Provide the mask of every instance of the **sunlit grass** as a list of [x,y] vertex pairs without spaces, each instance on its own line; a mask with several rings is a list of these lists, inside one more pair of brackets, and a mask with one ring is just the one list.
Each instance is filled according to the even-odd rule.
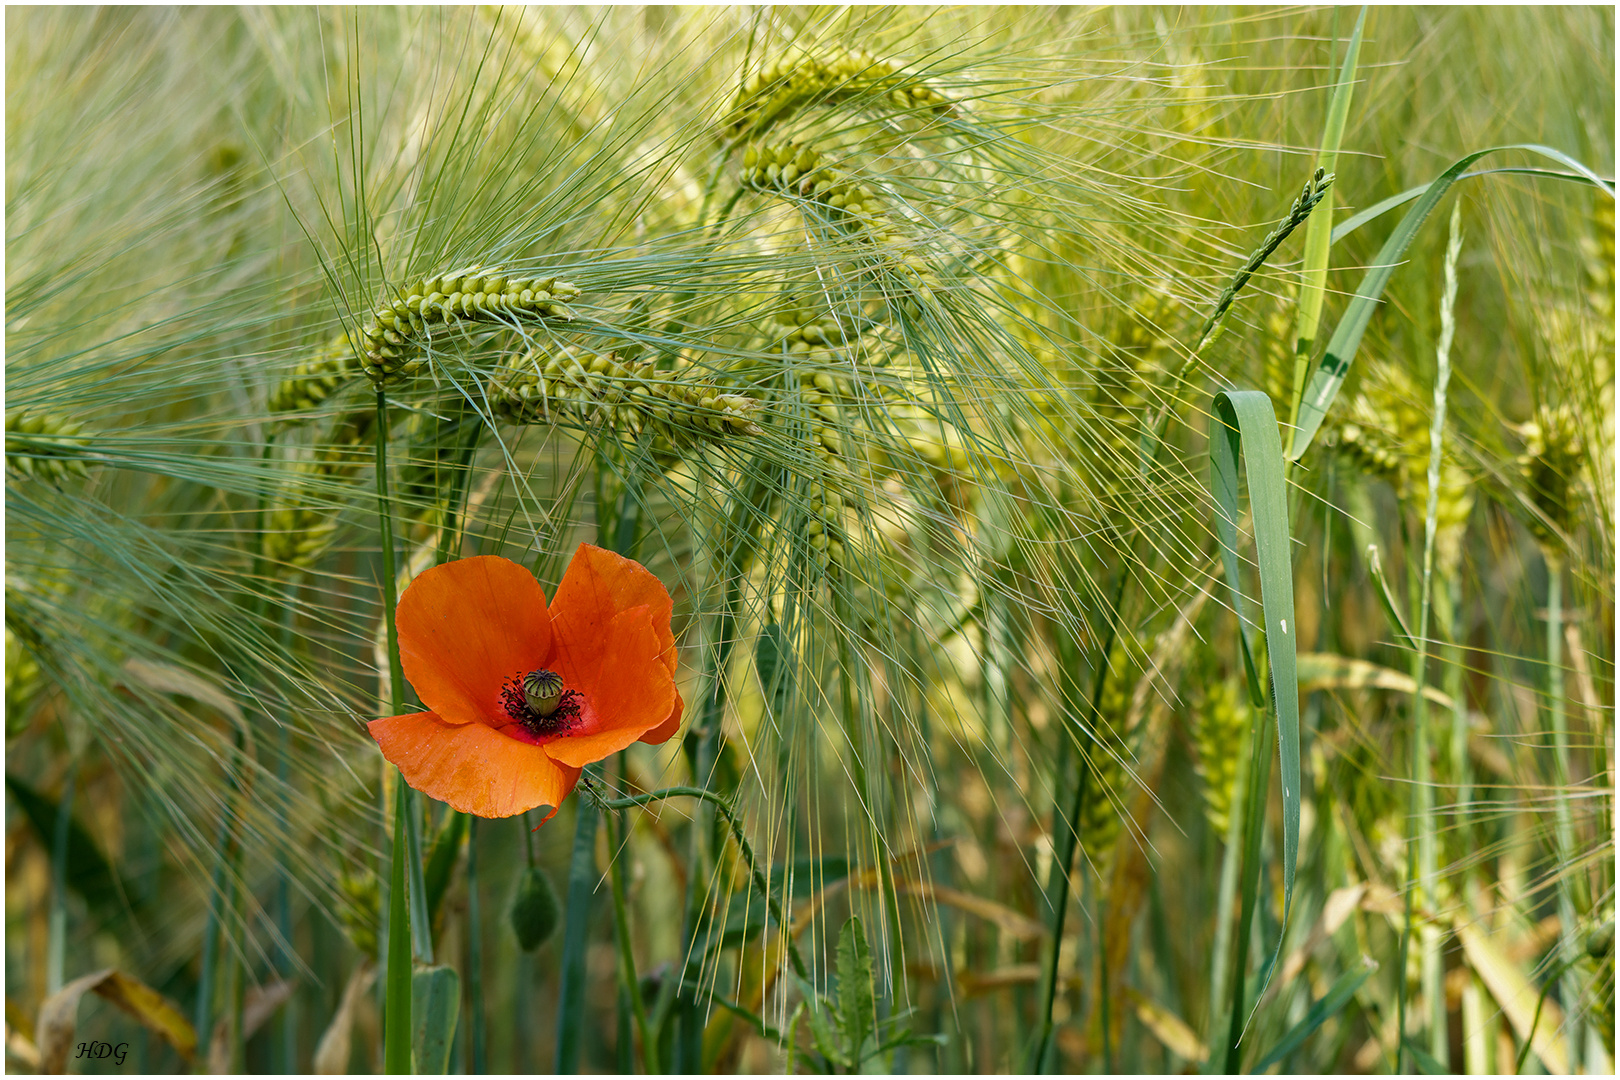
[[[1259,387],[1288,420],[1304,228],[1266,258],[1199,349],[1223,288],[1310,178],[1354,10],[648,9],[14,9],[7,12],[7,1068],[38,1067],[46,999],[77,977],[110,965],[172,999],[209,1061],[261,1071],[382,1068],[381,994],[360,989],[382,950],[396,782],[362,724],[390,712],[382,575],[367,329],[418,283],[454,272],[569,281],[580,290],[557,310],[441,321],[415,338],[420,367],[387,380],[389,485],[400,584],[447,557],[499,553],[530,567],[550,594],[582,539],[640,560],[672,593],[685,730],[663,747],[633,745],[532,838],[521,818],[477,823],[477,875],[455,854],[431,942],[462,986],[450,1070],[915,1071],[1222,1071],[1235,1004],[1245,1070],[1287,1045],[1281,1071],[1386,1071],[1420,1051],[1461,1072],[1510,1072],[1525,1049],[1542,1068],[1606,1072],[1613,1055],[1613,195],[1585,183],[1510,171],[1461,180],[1404,256],[1317,440],[1288,475],[1302,722],[1299,871],[1283,926],[1283,798],[1269,796],[1254,862],[1241,866],[1251,738],[1273,720],[1250,697],[1217,545],[1207,440],[1215,392]],[[1613,14],[1597,9],[1370,10],[1332,189],[1338,218],[1432,179],[1466,152],[1533,141],[1613,176]],[[537,953],[516,949],[507,908],[531,861],[567,900],[571,871],[587,891]],[[143,1072],[183,1067],[161,1025],[87,995],[73,1039],[129,1042]],[[1401,209],[1335,243],[1314,362]],[[1437,511],[1426,514],[1436,350],[1444,326],[1453,341]],[[849,1047],[846,1011],[866,963],[881,1037]],[[731,806],[784,911],[775,919],[724,819]],[[1369,573],[1375,543],[1394,607],[1429,644],[1418,665]],[[1447,214],[1461,206],[1456,304],[1443,316]],[[601,801],[686,784],[726,803],[679,797],[603,812]],[[1251,618],[1263,599],[1248,539],[1239,549]],[[253,1034],[237,1026],[279,985],[291,988]],[[450,812],[423,798],[428,850]],[[1416,686],[1428,692],[1426,738],[1413,738]],[[1475,167],[1558,166],[1506,153]],[[1079,808],[1066,890],[1064,819]],[[1410,900],[1413,960],[1399,967]],[[1253,879],[1253,926],[1236,917]]]

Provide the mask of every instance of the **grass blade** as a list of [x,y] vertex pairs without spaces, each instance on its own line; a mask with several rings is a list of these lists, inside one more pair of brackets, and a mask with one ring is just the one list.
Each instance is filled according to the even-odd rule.
[[1360,969],[1347,971],[1338,978],[1325,996],[1313,1004],[1298,1024],[1288,1031],[1268,1055],[1257,1064],[1251,1073],[1259,1074],[1281,1061],[1300,1047],[1309,1036],[1328,1019],[1337,1014],[1349,1001],[1360,987],[1379,967],[1371,958],[1363,957]]
[[1416,650],[1417,646],[1415,637],[1392,592],[1387,577],[1382,566],[1380,553],[1377,545],[1370,545],[1367,552],[1369,574],[1377,585],[1377,596],[1392,627],[1400,637],[1400,644],[1409,649]]
[[[1279,431],[1270,398],[1261,391],[1222,391],[1215,396],[1215,418],[1210,431],[1211,481],[1217,505],[1216,526],[1229,586],[1234,586],[1232,600],[1239,617],[1240,637],[1251,682],[1256,680],[1244,633],[1241,596],[1237,589],[1237,524],[1239,520],[1236,464],[1240,449],[1244,454],[1260,574],[1263,624],[1266,634],[1272,705],[1275,711],[1283,801],[1284,934],[1279,935],[1276,953],[1280,953],[1292,902],[1299,838],[1301,774],[1297,679],[1291,554],[1283,459]],[[1259,843],[1269,771],[1269,740],[1261,738],[1251,765],[1251,792],[1244,869],[1244,900],[1236,964],[1244,963],[1259,867]],[[1244,980],[1238,976],[1233,983],[1232,1030],[1236,1036],[1244,1005]],[[1228,1047],[1228,1068],[1235,1066],[1236,1037]],[[1275,969],[1276,955],[1267,971]]]
[[416,970],[412,981],[414,1026],[413,1043],[416,1071],[424,1074],[441,1075],[448,1071],[452,1043],[458,1020],[460,992],[460,979],[455,969],[444,964]]
[[1525,150],[1551,158],[1579,172],[1613,197],[1613,188],[1588,168],[1557,150],[1532,143],[1489,148],[1464,156],[1431,182],[1389,237],[1369,268],[1339,323],[1303,395],[1288,459],[1297,461],[1313,441],[1349,371],[1362,338],[1390,280],[1417,233],[1435,207],[1468,166],[1488,154],[1511,149]]
[[[1325,290],[1329,254],[1332,240],[1332,210],[1334,194],[1330,189],[1325,202],[1307,223],[1297,332],[1299,364],[1303,364],[1317,333]],[[1335,173],[1337,157],[1354,91],[1356,70],[1366,14],[1364,5],[1353,30],[1330,104],[1317,164],[1328,173]],[[1298,386],[1303,385],[1303,372],[1296,370],[1295,410],[1297,415]]]
[[[1333,227],[1330,241],[1335,244],[1370,222],[1422,195],[1428,188],[1429,184],[1421,184],[1386,198],[1360,211]],[[1483,176],[1505,174],[1533,176],[1546,179],[1568,180],[1591,184],[1606,192],[1612,191],[1608,183],[1584,168],[1577,174],[1532,167],[1519,167],[1509,166],[1465,172],[1457,177],[1459,181]]]
[[1216,479],[1217,521],[1229,583],[1235,578],[1237,505],[1236,459],[1242,439],[1260,572],[1263,615],[1271,677],[1272,702],[1277,718],[1284,810],[1284,867],[1285,913],[1291,900],[1297,855],[1300,806],[1300,753],[1295,634],[1290,628],[1294,615],[1290,537],[1281,445],[1275,414],[1269,397],[1261,391],[1224,391],[1216,395],[1217,418],[1224,431],[1211,430],[1212,473]]

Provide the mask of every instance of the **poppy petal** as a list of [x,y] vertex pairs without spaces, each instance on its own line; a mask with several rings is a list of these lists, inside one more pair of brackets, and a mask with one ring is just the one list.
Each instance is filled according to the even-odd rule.
[[544,751],[560,764],[578,769],[629,746],[651,730],[665,724],[675,708],[678,697],[671,674],[662,662],[660,637],[645,605],[615,614],[602,636],[579,643],[570,637],[571,624],[557,627],[555,665],[569,687],[579,691],[583,699],[580,717],[570,734],[546,743]]
[[553,636],[544,590],[529,571],[515,562],[496,556],[477,556],[449,562],[426,570],[411,583],[400,600],[396,614],[400,654],[405,675],[423,702],[447,724],[464,724],[487,719],[502,724],[507,718],[498,710],[501,685],[515,674],[541,667],[550,652]]
[[581,770],[555,763],[540,747],[509,738],[481,723],[449,724],[430,711],[373,720],[368,727],[387,760],[398,767],[408,785],[461,811],[485,818],[509,817],[544,805],[554,811],[577,783]]
[[683,711],[683,703],[677,692],[673,709],[669,717],[665,722],[654,728],[641,737],[640,742],[655,745],[662,744],[678,732],[681,723]]
[[649,608],[653,626],[659,638],[660,656],[672,676],[676,669],[676,650],[670,623],[674,603],[663,583],[640,564],[608,550],[582,542],[576,552],[552,600],[553,619],[570,622],[574,641],[588,641],[606,631],[608,623],[617,612],[644,605]]

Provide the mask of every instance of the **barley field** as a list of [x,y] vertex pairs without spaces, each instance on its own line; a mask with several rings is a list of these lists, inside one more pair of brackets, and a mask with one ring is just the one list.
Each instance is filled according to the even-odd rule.
[[6,9],[5,1068],[8,1072],[441,1073],[1614,1073],[1615,880],[1614,13],[1612,8],[613,7]]

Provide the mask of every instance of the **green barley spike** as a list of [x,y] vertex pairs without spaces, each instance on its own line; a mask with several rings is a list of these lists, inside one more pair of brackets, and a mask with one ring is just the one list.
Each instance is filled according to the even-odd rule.
[[1585,450],[1576,413],[1567,403],[1556,406],[1541,405],[1532,419],[1518,429],[1524,440],[1524,450],[1518,461],[1529,499],[1540,514],[1531,521],[1531,528],[1543,543],[1556,544],[1558,535],[1570,532],[1576,516],[1576,496],[1583,482]]
[[1224,836],[1227,828],[1244,735],[1252,723],[1252,708],[1246,691],[1229,679],[1210,683],[1196,704],[1196,724],[1194,736],[1197,753],[1197,770],[1204,782],[1203,789],[1206,815],[1216,835]]
[[397,292],[373,313],[357,334],[356,343],[363,357],[363,371],[379,389],[420,373],[427,362],[427,351],[436,335],[471,326],[501,327],[543,320],[570,321],[574,315],[567,305],[581,294],[577,286],[554,277],[511,276],[499,270],[473,267],[424,278]]
[[13,474],[58,483],[72,476],[88,476],[87,455],[90,439],[82,424],[58,414],[19,408],[6,412],[6,469]]
[[805,51],[777,58],[746,78],[735,93],[721,127],[732,144],[759,138],[774,126],[787,121],[806,108],[817,105],[830,106],[855,102],[907,112],[926,111],[934,115],[952,115],[956,107],[949,97],[903,73],[898,65],[861,50],[810,53]]

